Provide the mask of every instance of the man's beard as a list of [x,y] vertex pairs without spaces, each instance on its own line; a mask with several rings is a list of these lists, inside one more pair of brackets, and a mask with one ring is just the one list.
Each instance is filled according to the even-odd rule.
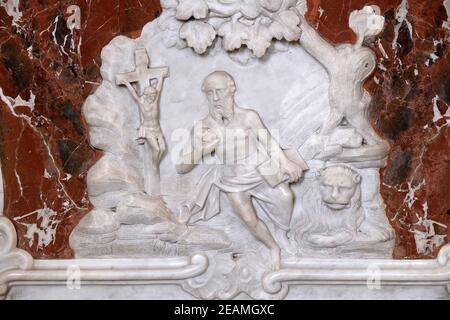
[[234,115],[234,111],[233,104],[229,104],[227,107],[225,104],[218,108],[214,106],[210,107],[210,112],[214,119],[215,119],[222,122],[223,121],[230,121]]

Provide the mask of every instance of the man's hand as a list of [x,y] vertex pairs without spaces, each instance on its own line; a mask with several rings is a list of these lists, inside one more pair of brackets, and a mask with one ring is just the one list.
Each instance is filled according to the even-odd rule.
[[302,168],[295,163],[291,161],[286,157],[282,157],[281,162],[280,160],[281,169],[282,173],[289,176],[289,183],[297,183],[301,179],[303,175],[303,172]]
[[202,129],[195,132],[194,136],[194,140],[195,148],[198,148],[200,145],[202,149],[202,154],[205,156],[210,154],[213,153],[217,146],[220,142],[220,140],[217,135],[213,130],[206,128],[202,128]]

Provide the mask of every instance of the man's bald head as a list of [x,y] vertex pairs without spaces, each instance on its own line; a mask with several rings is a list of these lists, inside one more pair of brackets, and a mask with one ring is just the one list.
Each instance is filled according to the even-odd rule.
[[236,89],[235,82],[232,76],[228,73],[224,71],[215,71],[207,76],[203,83],[202,90],[205,94],[208,101],[210,114],[217,120],[223,121],[224,118],[231,119],[234,113],[234,97]]
[[228,73],[224,71],[214,71],[206,77],[203,83],[202,87],[202,91],[206,92],[211,90],[218,89],[222,89],[229,88],[233,93],[236,89],[235,82],[232,76]]

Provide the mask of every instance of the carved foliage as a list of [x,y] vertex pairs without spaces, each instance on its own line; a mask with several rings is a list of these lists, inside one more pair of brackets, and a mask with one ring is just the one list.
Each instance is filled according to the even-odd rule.
[[[298,26],[300,22],[298,17],[291,9],[295,7],[304,8],[305,0],[291,0],[287,1],[275,0],[238,0],[232,1],[210,0],[180,0],[178,1],[162,1],[165,10],[160,20],[165,21],[159,25],[168,34],[163,38],[171,40],[165,40],[168,47],[174,46],[181,47],[186,44],[199,54],[205,53],[213,44],[217,36],[223,40],[222,44],[225,51],[233,51],[245,46],[258,58],[263,57],[274,40],[298,41],[302,32]],[[176,31],[178,27],[180,41],[176,39]]]

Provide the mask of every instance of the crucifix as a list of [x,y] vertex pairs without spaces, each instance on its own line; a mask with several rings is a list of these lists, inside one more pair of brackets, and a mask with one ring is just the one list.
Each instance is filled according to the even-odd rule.
[[140,123],[137,140],[141,146],[144,170],[145,192],[151,196],[161,196],[160,179],[160,164],[166,150],[166,145],[160,124],[159,103],[164,79],[169,76],[169,67],[151,68],[149,57],[145,48],[139,48],[135,50],[135,70],[128,73],[117,75],[116,80],[117,85],[122,85],[126,86],[137,103],[139,107]]

